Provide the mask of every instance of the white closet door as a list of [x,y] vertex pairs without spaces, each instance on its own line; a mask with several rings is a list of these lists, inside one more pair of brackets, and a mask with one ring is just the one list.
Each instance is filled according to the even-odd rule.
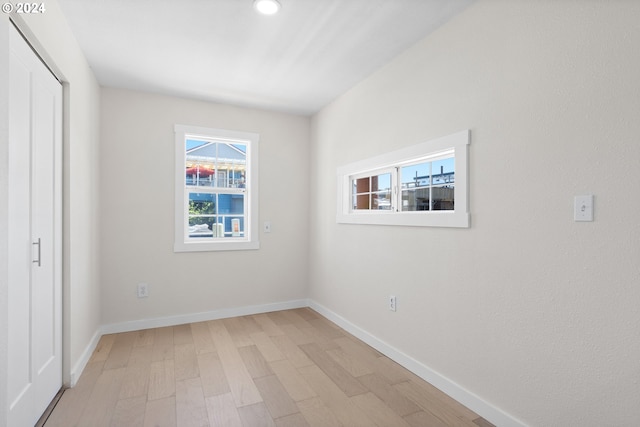
[[13,27],[10,37],[11,54],[10,62],[9,183],[9,299],[8,388],[9,426],[33,426],[62,385],[62,202],[62,87]]

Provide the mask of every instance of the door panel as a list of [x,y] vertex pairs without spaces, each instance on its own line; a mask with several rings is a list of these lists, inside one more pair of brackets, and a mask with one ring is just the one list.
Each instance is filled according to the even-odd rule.
[[30,426],[36,422],[62,385],[61,331],[62,307],[61,291],[62,287],[62,220],[61,216],[62,164],[62,89],[60,84],[38,58],[16,30],[12,28],[10,39],[11,50],[10,61],[9,206],[10,229],[9,234],[9,380],[8,384],[9,426]]

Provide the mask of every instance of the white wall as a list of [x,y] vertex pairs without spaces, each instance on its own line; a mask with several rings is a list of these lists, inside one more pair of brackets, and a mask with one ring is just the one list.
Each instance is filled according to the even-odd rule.
[[[84,354],[98,330],[100,320],[97,230],[99,218],[98,199],[96,193],[98,187],[97,148],[99,133],[99,87],[56,1],[52,0],[46,2],[46,13],[41,15],[21,15],[12,17],[36,50],[64,83],[64,213],[63,295],[64,303],[63,324],[64,331],[63,358],[64,382],[69,383],[76,379],[71,376],[72,371],[80,369]],[[0,28],[2,35],[0,49],[3,63],[8,61],[8,33],[10,24],[7,15],[2,14]],[[0,129],[5,128],[8,117],[4,113],[0,118]],[[2,178],[0,194],[4,201],[6,181]],[[7,91],[8,77],[2,80],[2,91]],[[6,284],[0,281],[0,295],[6,290]],[[1,344],[6,343],[6,338],[0,333]],[[4,270],[0,267],[1,278],[5,279]],[[7,220],[0,214],[3,226]],[[6,151],[4,139],[1,153]],[[0,355],[0,363],[5,357]]]
[[[506,419],[534,426],[631,426],[640,420],[640,309],[640,228],[638,224],[640,176],[640,25],[640,1],[517,1],[479,0],[451,21],[321,111],[312,121],[310,296],[316,302],[387,343],[508,415]],[[335,173],[338,166],[465,129],[471,129],[470,162],[470,199],[472,226],[468,229],[418,228],[335,224]],[[573,222],[573,196],[595,193],[595,222]],[[388,312],[386,296],[396,294],[398,312]]]
[[[131,91],[104,88],[102,92],[101,173],[100,193],[102,210],[101,243],[102,322],[107,325],[146,319],[152,319],[298,300],[306,297],[308,262],[308,184],[309,118],[305,117],[240,108]],[[260,203],[260,249],[248,251],[181,253],[173,253],[174,225],[174,124],[202,126],[259,133]],[[137,299],[135,289],[139,282],[149,283],[150,297]],[[271,220],[272,233],[262,233],[262,222]]]

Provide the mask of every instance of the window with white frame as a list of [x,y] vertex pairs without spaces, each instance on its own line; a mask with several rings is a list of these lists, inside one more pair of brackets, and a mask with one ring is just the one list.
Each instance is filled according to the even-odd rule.
[[175,252],[258,249],[258,168],[257,155],[259,135],[251,133],[191,126],[175,125],[176,162],[175,169],[175,237],[174,248]]
[[338,182],[337,219],[338,223],[453,227],[468,227],[470,221],[468,207],[468,147],[471,133],[467,130],[371,158],[338,168]]

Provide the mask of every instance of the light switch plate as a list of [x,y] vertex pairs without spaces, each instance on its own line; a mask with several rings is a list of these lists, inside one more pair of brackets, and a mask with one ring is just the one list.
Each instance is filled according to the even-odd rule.
[[593,195],[585,195],[581,196],[575,196],[574,203],[574,221],[593,221]]

